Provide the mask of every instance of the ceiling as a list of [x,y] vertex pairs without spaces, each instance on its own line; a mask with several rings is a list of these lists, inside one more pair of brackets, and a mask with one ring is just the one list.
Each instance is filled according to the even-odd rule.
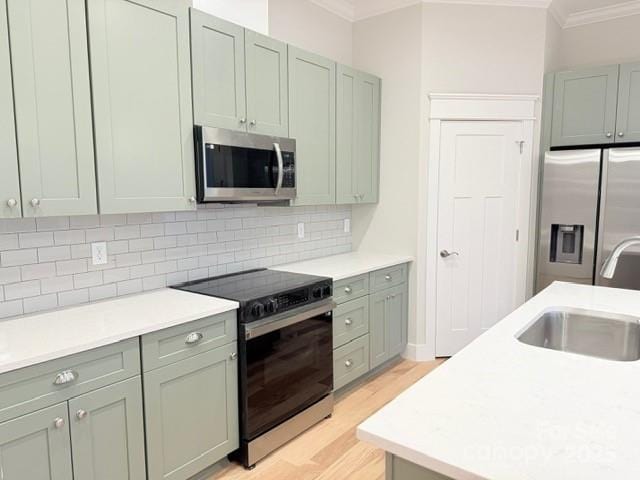
[[640,0],[310,0],[313,2],[351,21],[355,21],[422,2],[429,3],[452,3],[511,6],[548,8],[562,27],[567,28],[623,17],[640,14]]

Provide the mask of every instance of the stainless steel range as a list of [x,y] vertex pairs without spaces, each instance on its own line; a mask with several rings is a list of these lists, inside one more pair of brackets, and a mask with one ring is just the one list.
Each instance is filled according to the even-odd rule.
[[231,457],[240,461],[249,469],[267,455],[314,424],[331,415],[333,408],[333,364],[332,311],[335,305],[332,299],[332,279],[328,278],[261,269],[186,283],[175,287],[181,290],[234,300],[240,303],[238,313],[240,428],[240,449]]

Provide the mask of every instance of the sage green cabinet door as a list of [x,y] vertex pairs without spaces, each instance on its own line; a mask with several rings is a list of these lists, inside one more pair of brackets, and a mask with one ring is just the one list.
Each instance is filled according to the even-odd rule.
[[93,94],[100,213],[148,212],[195,209],[195,189],[189,35],[189,0],[88,0],[89,37]]
[[336,92],[336,64],[332,61],[311,53],[289,46],[289,108],[290,136],[296,140],[296,161],[297,197],[295,205],[311,205],[334,204],[336,200],[335,189],[336,146],[335,139],[336,133],[335,114]]
[[356,113],[357,109],[356,100],[358,96],[357,79],[357,73],[354,69],[341,65],[337,65],[336,112],[336,204],[353,204],[359,202],[358,188],[357,151],[356,127],[357,117]]
[[191,39],[194,123],[198,125],[246,131],[245,55],[244,28],[217,18],[195,9],[191,9]]
[[380,79],[368,74],[359,72],[357,77],[356,120],[356,148],[355,163],[357,191],[360,203],[376,203],[378,198],[380,143],[380,83]]
[[621,65],[620,70],[619,92],[618,99],[618,112],[617,123],[616,142],[635,142],[640,141],[640,63],[629,64]]
[[248,131],[251,133],[287,137],[289,132],[288,111],[287,44],[246,29],[245,34],[246,68],[246,84]]
[[89,65],[86,33],[85,0],[8,0],[8,10],[18,149],[20,161],[20,173],[24,217],[41,216],[87,214],[97,213]]
[[399,355],[404,351],[407,343],[407,336],[408,320],[407,316],[408,298],[407,286],[405,284],[398,287],[392,288],[387,291],[390,298],[388,301],[388,316],[389,358]]
[[149,480],[185,480],[225,457],[229,453],[238,448],[239,442],[237,377],[238,373],[236,355],[238,346],[234,343],[152,371],[144,374],[145,407]]
[[4,480],[72,480],[71,448],[69,432],[67,402],[65,402],[0,424],[0,477]]
[[370,342],[370,368],[372,369],[380,365],[390,358],[389,349],[390,348],[388,319],[389,313],[388,300],[389,300],[387,291],[383,291],[378,293],[370,295],[370,320],[369,334]]
[[140,376],[73,398],[69,402],[71,439],[73,452],[73,462],[74,480],[137,480],[146,478],[145,463],[143,411]]
[[554,92],[554,104],[552,126],[552,146],[585,145],[613,142],[613,136],[615,132],[618,88],[618,81],[619,65],[556,73]]
[[12,218],[21,216],[21,203],[18,173],[17,152],[15,133],[15,122],[13,104],[11,69],[9,46],[8,28],[5,2],[0,2],[0,170],[2,174],[0,178],[0,218]]

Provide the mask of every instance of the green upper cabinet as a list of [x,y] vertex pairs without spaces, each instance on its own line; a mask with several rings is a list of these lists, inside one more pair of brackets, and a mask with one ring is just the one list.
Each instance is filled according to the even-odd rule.
[[246,111],[245,70],[245,36],[243,28],[212,16],[195,9],[191,9],[191,37],[193,92],[193,104],[194,122],[198,125],[246,131],[247,116]]
[[378,184],[380,129],[380,79],[371,75],[340,65],[337,69],[337,90],[336,177],[336,203],[374,203],[378,201]]
[[289,132],[288,109],[287,45],[281,42],[249,30],[245,30],[247,116],[249,132],[283,137],[287,137]]
[[72,444],[74,480],[137,480],[146,478],[142,397],[140,377],[136,377],[74,398],[69,401],[71,440]]
[[617,123],[616,142],[635,142],[640,141],[640,63],[629,64],[621,65],[620,70]]
[[65,402],[0,424],[0,477],[4,480],[68,480],[73,479],[71,459],[71,449],[69,433],[67,403]]
[[[86,33],[85,0],[7,0],[17,136],[20,167],[23,213],[26,217],[97,213],[88,54]],[[3,129],[2,136],[8,133]]]
[[585,145],[613,142],[613,137],[616,130],[616,118],[619,65],[614,65],[559,73],[555,77],[553,117],[552,122],[552,146]]
[[93,94],[99,201],[101,213],[151,212],[195,209],[195,189],[189,35],[189,0],[88,0],[89,38]]
[[295,205],[311,205],[332,204],[336,202],[335,176],[336,172],[336,63],[311,53],[289,46],[289,106],[290,136],[296,140],[297,197]]
[[18,173],[17,152],[15,133],[15,122],[13,104],[11,70],[7,19],[5,2],[0,2],[0,170],[2,174],[0,178],[0,218],[21,217],[21,203]]

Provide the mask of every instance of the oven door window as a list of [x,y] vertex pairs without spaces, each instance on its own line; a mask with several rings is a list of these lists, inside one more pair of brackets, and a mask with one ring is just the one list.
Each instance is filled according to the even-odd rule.
[[332,326],[332,315],[330,314],[318,316],[247,341],[247,371],[246,380],[247,406],[245,431],[244,435],[251,440],[310,406],[330,393],[333,387]]
[[205,150],[206,188],[241,188],[264,189],[275,189],[278,175],[278,164],[275,151],[229,146],[224,146],[207,144]]

